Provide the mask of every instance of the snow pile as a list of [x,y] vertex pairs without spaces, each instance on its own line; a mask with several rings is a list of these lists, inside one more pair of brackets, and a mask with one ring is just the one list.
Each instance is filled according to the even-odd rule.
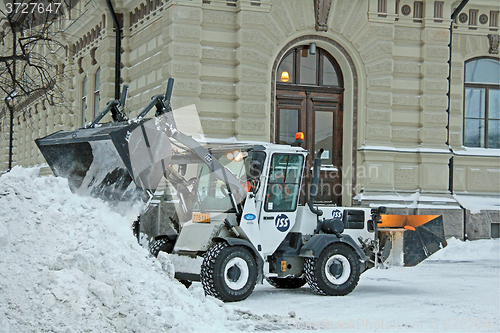
[[440,250],[431,256],[428,260],[464,261],[492,260],[496,261],[500,261],[500,239],[488,239],[469,241],[465,241],[465,242],[455,238],[451,238],[447,240],[448,244],[446,248]]
[[201,286],[193,286],[189,290],[171,278],[171,264],[165,258],[162,266],[158,260],[149,257],[147,251],[139,246],[131,231],[131,224],[139,212],[140,206],[131,208],[125,217],[111,210],[104,202],[97,199],[81,197],[71,193],[65,179],[50,177],[38,177],[39,169],[25,169],[18,167],[0,177],[0,274],[0,332],[41,332],[46,331],[69,332],[112,332],[159,332],[169,330],[184,332],[189,331],[223,331],[237,329],[231,320],[239,316],[230,308],[211,298],[205,298]]

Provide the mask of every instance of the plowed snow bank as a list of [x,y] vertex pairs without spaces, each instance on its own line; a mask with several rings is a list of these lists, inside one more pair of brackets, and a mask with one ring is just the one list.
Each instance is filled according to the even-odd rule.
[[159,332],[172,328],[176,331],[225,331],[233,327],[226,317],[232,316],[228,308],[209,298],[205,298],[200,287],[189,290],[176,281],[170,279],[156,259],[150,258],[146,250],[140,247],[132,234],[130,226],[139,211],[139,206],[130,208],[126,216],[119,215],[98,199],[77,196],[69,191],[66,179],[51,177],[38,177],[38,169],[25,169],[17,167],[0,178],[0,331],[13,332],[47,331],[68,332]]

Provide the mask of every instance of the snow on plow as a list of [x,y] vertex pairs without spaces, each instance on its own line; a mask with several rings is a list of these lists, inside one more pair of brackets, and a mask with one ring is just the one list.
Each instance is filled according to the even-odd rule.
[[381,223],[378,224],[378,232],[382,250],[381,262],[385,265],[406,266],[415,266],[439,250],[447,246],[444,233],[443,219],[441,215],[381,215]]

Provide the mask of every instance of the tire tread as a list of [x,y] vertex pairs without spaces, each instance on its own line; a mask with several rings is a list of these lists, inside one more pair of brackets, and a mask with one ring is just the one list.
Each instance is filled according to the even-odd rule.
[[[318,258],[306,258],[304,268],[307,282],[312,290],[316,293],[320,295],[343,296],[348,294],[354,290],[358,283],[360,274],[359,257],[352,248],[343,244],[335,243],[325,248]],[[355,271],[356,276],[352,284],[351,284],[345,289],[339,291],[329,290],[325,290],[321,286],[321,282],[317,273],[321,272],[321,268],[317,267],[319,259],[323,254],[332,249],[332,248],[336,248],[340,251],[349,251],[354,257],[354,262],[359,265],[350,268]]]
[[214,281],[214,267],[217,257],[221,252],[224,248],[228,246],[226,243],[221,242],[214,245],[205,253],[200,275],[201,282],[206,295],[212,296],[218,298],[220,298],[219,292],[216,289]]

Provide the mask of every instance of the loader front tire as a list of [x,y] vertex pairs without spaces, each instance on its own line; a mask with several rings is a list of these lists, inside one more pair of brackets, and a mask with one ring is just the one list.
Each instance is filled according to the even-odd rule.
[[307,283],[306,279],[302,277],[298,278],[294,277],[288,278],[266,277],[266,281],[272,286],[279,289],[296,289],[301,287]]
[[225,302],[231,302],[244,300],[251,294],[255,286],[257,278],[257,268],[256,261],[252,253],[244,247],[238,246],[230,246],[225,243],[216,243],[205,254],[200,275],[202,284],[206,295],[213,296]]
[[305,265],[306,280],[313,291],[321,295],[338,296],[343,296],[348,294],[353,291],[357,284],[361,273],[360,268],[360,260],[358,256],[352,248],[344,244],[334,243],[323,250],[318,258],[306,258]]

